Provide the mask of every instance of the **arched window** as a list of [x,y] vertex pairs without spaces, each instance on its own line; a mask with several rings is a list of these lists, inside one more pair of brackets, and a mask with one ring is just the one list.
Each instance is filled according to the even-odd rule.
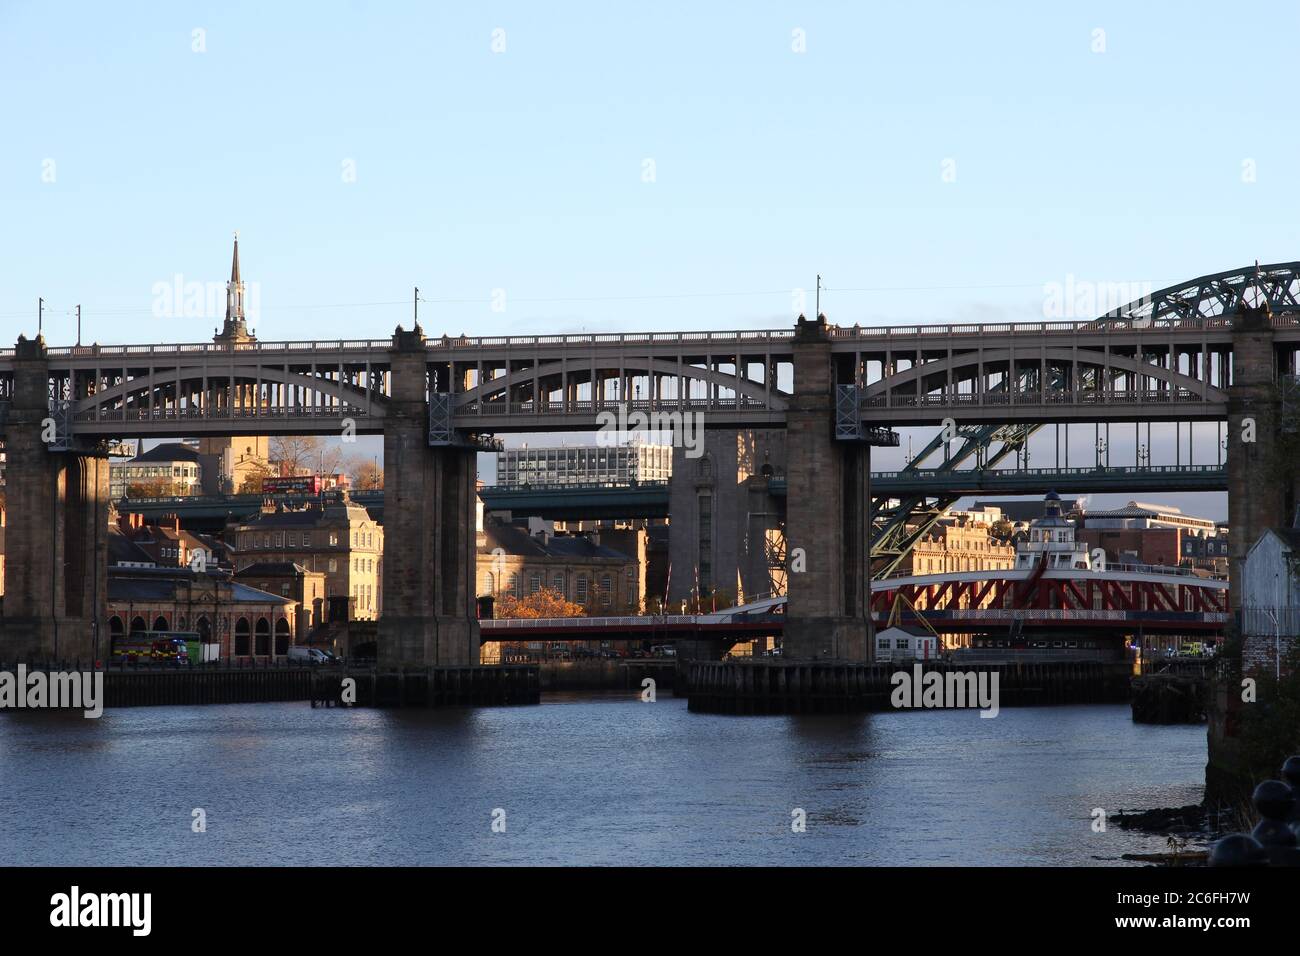
[[235,650],[234,652],[236,656],[248,656],[250,652],[250,626],[247,619],[241,617],[236,624],[235,631]]
[[561,596],[567,597],[563,572],[558,572],[553,575],[552,586],[553,590]]
[[542,587],[543,578],[541,573],[537,572],[533,572],[530,577],[530,593],[536,593],[540,591]]
[[115,616],[111,617],[109,622],[110,632],[111,635],[119,635],[123,634],[124,625],[122,620],[119,616]]
[[196,624],[196,628],[201,640],[206,643],[210,640],[211,632],[211,626],[209,620],[204,616],[200,616]]
[[169,630],[168,623],[165,617],[160,616],[156,618],[153,626],[153,630],[158,631],[165,631]]
[[270,626],[269,622],[264,616],[257,620],[255,628],[255,656],[268,656],[270,652]]
[[282,618],[276,622],[275,635],[275,652],[277,656],[283,656],[287,655],[289,644],[290,635],[289,630],[289,623],[287,619]]
[[148,629],[145,621],[141,616],[136,616],[132,619],[131,626],[131,633],[135,633],[146,632]]
[[575,598],[578,603],[586,603],[588,596],[588,577],[584,574],[580,574],[576,580]]
[[517,599],[521,597],[521,581],[518,573],[511,573],[509,580],[509,589],[511,594]]
[[482,590],[484,595],[495,595],[496,591],[495,576],[492,572],[486,572],[484,586]]

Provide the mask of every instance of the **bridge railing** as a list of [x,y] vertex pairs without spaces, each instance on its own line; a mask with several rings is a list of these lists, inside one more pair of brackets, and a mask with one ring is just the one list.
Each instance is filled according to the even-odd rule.
[[575,345],[740,342],[788,341],[794,338],[794,329],[776,329],[772,330],[739,330],[715,331],[598,333],[516,336],[492,336],[478,337],[445,335],[426,340],[426,350],[438,350],[472,347],[525,347],[549,345]]
[[918,394],[885,393],[862,397],[861,408],[933,408],[948,409],[965,407],[1062,405],[1085,406],[1128,404],[1144,405],[1157,404],[1204,403],[1211,400],[1194,391],[1183,387],[1160,390],[1074,390],[1068,391],[1050,390],[1007,392],[949,392]]
[[[106,345],[102,344],[48,348],[48,355],[58,357],[87,357],[178,353],[191,354],[272,353],[295,351],[306,352],[363,352],[386,351],[392,348],[391,339],[363,339],[345,340],[318,340],[264,341],[238,343],[217,343],[213,342],[129,344]],[[12,349],[0,349],[0,355],[14,353]]]
[[953,470],[945,471],[941,469],[917,469],[887,472],[872,472],[871,481],[902,480],[906,481],[923,480],[931,477],[949,480],[955,475],[961,475],[963,471],[980,472],[984,478],[1047,478],[1092,477],[1097,476],[1118,478],[1151,475],[1226,474],[1226,465],[1176,465],[1103,466],[1064,468],[1035,468],[1031,469],[999,468]]
[[616,480],[577,482],[548,481],[544,483],[532,484],[522,482],[512,485],[501,484],[483,486],[479,493],[548,492],[579,493],[587,491],[614,490],[628,491],[647,490],[662,490],[669,487],[670,481],[664,480],[621,481]]
[[497,630],[514,630],[543,627],[584,628],[617,627],[637,626],[644,627],[669,624],[690,624],[697,623],[699,615],[670,615],[666,616],[640,615],[635,616],[536,618],[483,619],[479,621],[480,629]]
[[[769,407],[766,401],[744,395],[710,397],[708,398],[666,398],[658,400],[592,400],[508,402],[504,400],[469,401],[454,408],[457,415],[597,414],[601,412],[617,413],[623,411],[662,412],[729,409],[763,409]],[[647,424],[654,428],[653,421]]]
[[[1104,332],[1231,330],[1230,316],[1173,317],[1164,315],[1156,317],[1110,318],[1019,322],[920,324],[901,326],[829,326],[832,339],[872,341],[981,335],[1049,336]],[[479,347],[531,347],[553,345],[596,345],[790,342],[795,334],[792,328],[773,329],[658,332],[623,332],[512,336],[490,336],[442,335],[426,339],[426,349],[432,352]],[[200,354],[311,352],[386,352],[392,348],[392,338],[362,339],[263,341],[236,343],[199,342],[187,343],[103,344],[49,347],[48,354],[57,357],[89,357],[179,353]],[[1300,327],[1300,317],[1295,312],[1277,310],[1271,318],[1274,328]],[[16,354],[13,346],[0,347],[0,358]]]
[[[903,339],[921,337],[943,338],[978,335],[1072,335],[1080,333],[1182,330],[1219,330],[1231,328],[1231,317],[1215,316],[1211,317],[1161,317],[1154,320],[1150,318],[1074,320],[1059,320],[1001,323],[925,324],[898,326],[839,326],[830,328],[831,337],[841,339]],[[1295,325],[1295,318],[1284,312],[1274,316],[1274,324],[1279,327]]]
[[86,410],[74,414],[73,419],[76,423],[146,423],[192,421],[271,419],[321,419],[366,418],[365,408],[343,404],[339,405],[287,406],[269,406],[227,409],[181,408],[130,408]]
[[[983,608],[979,609],[954,609],[924,610],[918,613],[931,622],[940,623],[946,620],[979,620],[1002,621],[1013,619],[1029,621],[1141,621],[1145,620],[1196,623],[1227,623],[1232,614],[1225,612],[1109,609],[1040,609]],[[906,611],[902,617],[906,621],[909,615]],[[884,616],[882,612],[876,612],[878,617]]]
[[[1130,563],[1109,563],[1103,568],[1094,570],[1068,569],[1070,573],[1083,578],[1108,574],[1141,574],[1162,575],[1202,582],[1207,586],[1220,586],[1226,583],[1226,579],[1199,574],[1196,569],[1188,567],[1153,565]],[[1020,568],[1016,569],[979,569],[964,571],[933,572],[928,574],[905,570],[895,570],[883,575],[873,575],[873,582],[881,582],[899,578],[920,578],[951,574],[978,575],[985,579],[1003,577],[1010,577],[1018,580],[1028,576],[1034,569]]]

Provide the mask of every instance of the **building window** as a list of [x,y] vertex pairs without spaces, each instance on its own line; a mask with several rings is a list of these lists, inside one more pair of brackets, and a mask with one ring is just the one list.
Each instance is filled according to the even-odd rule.
[[537,572],[533,572],[530,577],[530,593],[538,593],[542,587],[542,575]]
[[606,574],[601,577],[601,594],[602,604],[606,606],[610,606],[612,599],[612,593],[613,587],[611,575]]
[[564,575],[561,573],[557,573],[553,576],[552,587],[554,591],[562,596],[567,596],[564,584]]
[[588,580],[586,574],[580,574],[577,579],[576,583],[575,596],[577,602],[584,605],[588,599]]

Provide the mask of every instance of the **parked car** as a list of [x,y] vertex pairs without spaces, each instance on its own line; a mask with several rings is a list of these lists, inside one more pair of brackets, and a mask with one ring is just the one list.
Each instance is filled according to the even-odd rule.
[[334,660],[333,656],[317,648],[293,645],[289,647],[287,656],[289,661],[312,664],[328,664]]

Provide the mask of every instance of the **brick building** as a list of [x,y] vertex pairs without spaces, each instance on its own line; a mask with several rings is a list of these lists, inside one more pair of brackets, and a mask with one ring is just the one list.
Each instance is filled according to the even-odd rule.
[[1227,529],[1212,520],[1185,514],[1177,507],[1133,501],[1121,509],[1086,511],[1082,517],[1082,525],[1076,536],[1091,549],[1102,548],[1108,564],[1136,564],[1168,567],[1187,566],[1227,574]]
[[294,632],[300,642],[305,642],[311,633],[327,621],[327,582],[325,573],[310,570],[295,562],[259,562],[242,568],[235,575],[236,579],[259,590],[293,600],[297,605]]
[[219,564],[220,549],[215,542],[187,531],[181,527],[179,517],[173,514],[164,516],[154,523],[147,523],[141,514],[119,514],[116,519],[118,528],[155,566],[178,568],[195,564],[200,568]]
[[265,661],[284,658],[295,637],[296,601],[236,582],[221,572],[198,572],[186,567],[159,567],[116,525],[109,530],[108,607],[109,636],[162,631],[192,631],[221,644],[221,655],[224,660]]

